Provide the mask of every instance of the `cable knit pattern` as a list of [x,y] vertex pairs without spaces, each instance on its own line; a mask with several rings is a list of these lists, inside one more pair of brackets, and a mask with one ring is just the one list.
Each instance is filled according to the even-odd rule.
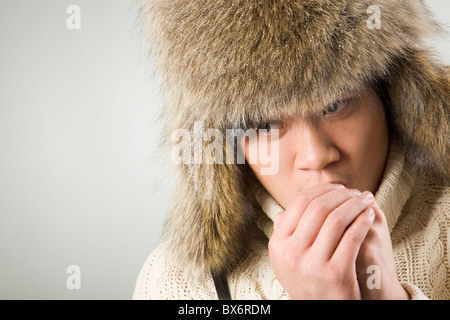
[[[416,174],[412,166],[404,160],[403,152],[396,141],[392,141],[384,177],[375,196],[377,203],[386,215],[393,245],[394,259],[399,280],[413,299],[450,299],[450,277],[449,250],[450,192],[448,187],[440,186],[425,178]],[[273,232],[273,220],[277,213],[284,209],[262,188],[253,190],[259,203],[266,214],[257,219],[257,225],[263,234],[252,238],[251,251],[245,256],[228,279],[232,299],[289,299],[289,296],[276,279],[271,267],[267,246],[267,243]],[[149,256],[138,278],[133,299],[217,299],[214,285],[210,274],[199,274],[188,277],[183,273],[183,269],[175,264],[174,259],[167,255],[164,242]]]
[[213,299],[217,299],[217,296],[212,278],[209,274],[204,275],[200,274],[187,277],[171,256],[167,254],[166,243],[161,243],[151,254],[146,261],[139,275],[135,289],[133,299],[174,300],[190,300]]

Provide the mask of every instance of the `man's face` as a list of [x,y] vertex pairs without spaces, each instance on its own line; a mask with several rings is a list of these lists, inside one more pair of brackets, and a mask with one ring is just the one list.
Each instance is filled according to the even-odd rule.
[[[291,121],[287,119],[272,119],[265,123],[257,124],[258,132],[257,138],[242,141],[247,161],[258,179],[279,204],[284,208],[295,198],[298,193],[314,185],[322,183],[336,183],[343,184],[348,188],[375,193],[381,180],[385,166],[389,143],[387,123],[382,102],[373,89],[368,86],[364,86],[346,94],[337,100],[324,107],[323,115],[314,120],[298,119]],[[272,156],[269,164],[258,161],[249,162],[250,150],[257,151],[261,154],[270,150],[278,150],[277,154]],[[261,174],[261,170],[269,166],[279,169],[274,173],[267,175]],[[278,128],[278,137],[269,131]],[[267,139],[267,145],[257,142],[263,139]]]

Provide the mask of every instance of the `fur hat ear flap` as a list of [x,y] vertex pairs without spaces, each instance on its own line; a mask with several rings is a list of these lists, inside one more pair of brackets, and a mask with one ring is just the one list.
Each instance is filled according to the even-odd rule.
[[181,267],[188,276],[200,272],[211,272],[216,275],[229,273],[247,249],[248,229],[255,217],[256,209],[254,197],[245,183],[246,179],[246,165],[237,163],[229,157],[231,153],[235,157],[235,146],[228,145],[224,135],[220,134],[211,142],[202,141],[202,148],[198,148],[195,152],[201,152],[203,157],[202,161],[194,161],[188,164],[182,164],[181,175],[176,186],[175,192],[177,199],[172,202],[166,224],[166,230],[169,242],[169,249],[179,261]]
[[404,56],[400,60],[393,64],[387,83],[387,88],[391,102],[391,107],[389,111],[391,118],[391,126],[395,130],[398,137],[403,143],[405,150],[405,156],[410,159],[421,172],[430,174],[448,183],[450,175],[450,152],[449,148],[450,136],[450,70],[436,64],[429,58],[430,54],[426,52],[417,51]]

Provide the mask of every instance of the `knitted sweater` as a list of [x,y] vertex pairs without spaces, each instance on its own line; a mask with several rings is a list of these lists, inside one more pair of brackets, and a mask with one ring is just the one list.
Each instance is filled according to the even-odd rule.
[[[396,269],[399,280],[412,299],[450,299],[450,264],[449,257],[450,191],[448,187],[441,186],[428,179],[417,174],[411,165],[405,160],[400,145],[394,142],[391,144],[384,176],[375,197],[376,201],[386,215],[392,242]],[[289,299],[289,295],[282,287],[273,273],[268,252],[267,244],[273,230],[273,219],[282,209],[264,189],[256,189],[254,193],[265,214],[257,220],[257,225],[263,232],[252,237],[251,250],[228,277],[227,281],[229,286],[232,299]],[[162,243],[148,257],[138,277],[133,299],[217,299],[214,283],[210,274],[204,273],[188,276],[183,273],[183,269],[176,263],[176,259],[167,254],[166,244]]]

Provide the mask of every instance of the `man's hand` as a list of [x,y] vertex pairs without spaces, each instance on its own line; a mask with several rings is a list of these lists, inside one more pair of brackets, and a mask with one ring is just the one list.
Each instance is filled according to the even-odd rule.
[[299,194],[286,210],[277,215],[274,226],[274,231],[269,243],[269,252],[274,272],[281,284],[293,299],[361,299],[362,297],[358,282],[356,270],[356,260],[361,246],[374,222],[375,215],[374,211],[370,206],[374,204],[374,198],[372,194],[347,189],[342,185],[325,184],[315,186]]
[[[269,252],[274,273],[281,284],[293,299],[407,299],[408,295],[397,280],[393,259],[391,241],[385,217],[370,192],[361,193],[357,190],[350,190],[341,185],[329,184],[322,184],[313,187],[299,194],[285,210],[277,215],[274,222],[274,231],[269,243]],[[370,275],[367,271],[370,266],[377,266],[376,270],[381,272],[379,288],[369,288],[367,281]]]
[[[397,300],[406,300],[410,298],[408,293],[404,289],[399,282],[396,273],[393,257],[392,244],[386,219],[384,214],[375,202],[372,207],[375,209],[375,220],[366,237],[361,246],[356,262],[356,267],[362,298],[367,300],[371,299],[382,300],[380,299]],[[376,266],[375,271],[380,273],[373,279],[380,282],[374,286],[370,278],[371,273],[366,272],[370,266]]]

